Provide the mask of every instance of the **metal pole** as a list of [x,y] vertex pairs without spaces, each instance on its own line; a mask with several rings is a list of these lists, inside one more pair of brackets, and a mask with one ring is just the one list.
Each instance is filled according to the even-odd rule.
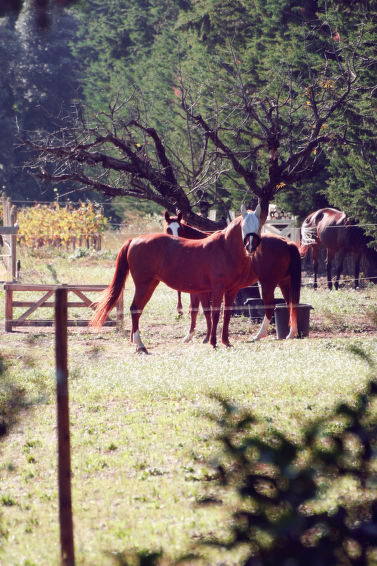
[[69,426],[68,368],[67,327],[67,289],[58,288],[55,293],[55,346],[56,368],[57,414],[58,446],[58,471],[59,505],[60,536],[61,548],[61,566],[74,566],[73,522],[72,517],[71,486],[70,437]]

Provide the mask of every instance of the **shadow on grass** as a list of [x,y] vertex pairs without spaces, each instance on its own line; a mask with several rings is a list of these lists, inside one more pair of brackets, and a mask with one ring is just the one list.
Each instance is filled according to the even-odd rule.
[[18,421],[20,411],[26,407],[27,405],[25,398],[25,391],[23,387],[13,383],[7,371],[7,366],[5,361],[0,355],[0,441]]
[[[220,504],[223,490],[237,491],[238,503],[229,518],[229,535],[224,539],[214,535],[210,538],[204,535],[195,549],[214,547],[227,551],[243,548],[246,554],[238,566],[371,566],[377,563],[377,463],[377,380],[372,375],[363,392],[357,395],[349,402],[337,405],[329,416],[319,418],[303,427],[300,441],[292,442],[287,435],[274,428],[266,428],[263,421],[248,411],[236,406],[226,399],[214,395],[220,409],[207,416],[218,426],[216,440],[221,442],[222,450],[214,467],[216,471],[216,502]],[[126,554],[113,556],[119,566],[160,566],[174,564],[160,554],[151,551],[132,555]],[[374,368],[373,360],[362,350],[354,347],[349,350]]]

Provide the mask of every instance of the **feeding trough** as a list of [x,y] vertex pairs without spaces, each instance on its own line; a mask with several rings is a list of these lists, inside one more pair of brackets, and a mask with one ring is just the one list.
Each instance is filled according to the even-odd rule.
[[[244,303],[248,310],[248,315],[251,321],[256,322],[261,322],[264,317],[265,312],[263,300],[260,298],[248,298]],[[282,304],[286,305],[284,299],[280,298],[276,298],[274,301],[275,305]],[[275,322],[274,314],[271,319],[271,323]]]
[[[289,306],[285,304],[278,304],[275,308],[275,317],[277,337],[279,339],[285,339],[289,332]],[[301,338],[309,336],[310,316],[310,311],[314,308],[310,305],[306,304],[299,304],[297,308],[297,316],[298,336]]]
[[[241,315],[246,316],[250,316],[249,300],[255,300],[260,302],[263,306],[263,302],[260,297],[260,293],[258,284],[256,284],[239,290],[236,297],[233,307],[232,311],[232,315],[239,316]],[[264,310],[262,316],[264,316]]]

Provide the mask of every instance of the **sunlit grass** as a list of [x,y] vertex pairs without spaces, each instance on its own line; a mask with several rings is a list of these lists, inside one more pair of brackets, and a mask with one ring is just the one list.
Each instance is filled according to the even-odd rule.
[[[213,490],[212,471],[206,460],[215,456],[219,447],[213,440],[214,426],[204,415],[217,409],[210,395],[216,393],[255,411],[267,425],[282,430],[294,440],[298,439],[304,422],[328,413],[339,401],[349,399],[364,387],[369,370],[365,363],[347,351],[351,343],[360,346],[377,361],[376,335],[359,332],[373,325],[373,314],[377,300],[377,288],[332,292],[303,288],[301,302],[311,304],[311,330],[333,329],[328,336],[289,341],[275,341],[272,327],[268,339],[254,344],[250,340],[257,327],[243,317],[231,319],[230,336],[234,347],[214,349],[200,342],[205,323],[201,314],[198,321],[199,336],[189,345],[181,341],[188,328],[188,296],[183,295],[185,316],[178,321],[176,314],[176,292],[160,284],[140,319],[142,337],[150,351],[150,356],[136,355],[129,341],[130,322],[129,307],[133,293],[133,285],[130,279],[125,288],[125,328],[122,334],[111,328],[97,334],[87,329],[69,331],[69,375],[76,563],[81,566],[105,565],[114,563],[104,553],[134,548],[162,548],[172,557],[189,549],[192,540],[220,529],[225,533],[231,497],[224,507],[205,508],[197,505],[203,494]],[[1,384],[0,397],[10,383],[23,393],[17,421],[1,441],[0,486],[0,564],[54,566],[59,563],[59,535],[58,528],[55,381],[54,372],[54,337],[51,330],[35,329],[0,335],[2,355],[8,368]],[[114,258],[91,256],[72,258],[52,254],[44,257],[25,255],[23,261],[23,282],[53,283],[55,274],[61,283],[108,283],[113,276]],[[237,564],[224,556],[212,555],[209,564]],[[0,291],[0,315],[4,314],[4,294]],[[342,328],[351,331],[346,337],[337,335]]]
[[[363,388],[369,371],[362,362],[347,352],[349,339],[315,340],[306,339],[289,342],[267,341],[256,344],[235,344],[234,349],[214,351],[204,344],[185,345],[178,342],[173,353],[164,354],[157,351],[149,356],[136,356],[124,339],[110,332],[102,340],[95,336],[77,342],[73,334],[69,340],[70,364],[70,397],[75,537],[79,565],[107,564],[103,551],[162,546],[173,557],[189,547],[191,537],[217,529],[220,522],[226,530],[225,509],[198,508],[196,503],[211,485],[211,471],[206,462],[219,448],[210,440],[214,432],[213,426],[202,414],[216,409],[208,394],[215,392],[252,409],[269,425],[276,427],[297,440],[304,422],[330,411],[337,402],[349,398]],[[25,339],[11,371],[14,380],[22,381],[33,406],[3,442],[0,475],[3,497],[3,527],[7,533],[2,542],[5,563],[17,564],[58,564],[55,407],[54,396],[53,347],[46,348],[46,337],[42,337],[44,357],[34,352],[35,363],[26,358],[29,342]],[[371,339],[356,339],[370,354],[376,358],[376,346]],[[95,349],[95,342],[104,342],[100,348]],[[218,558],[210,564],[220,564]]]

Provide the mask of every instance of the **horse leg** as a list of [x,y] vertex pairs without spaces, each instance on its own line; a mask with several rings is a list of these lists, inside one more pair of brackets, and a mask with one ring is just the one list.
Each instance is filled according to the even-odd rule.
[[274,290],[277,285],[271,286],[269,283],[268,287],[265,282],[261,282],[262,292],[262,297],[264,305],[265,314],[260,328],[258,332],[252,339],[252,341],[257,341],[267,336],[268,331],[268,327],[272,318],[274,310]]
[[211,295],[207,293],[208,294],[204,294],[200,295],[200,300],[205,318],[206,320],[207,330],[205,338],[203,339],[203,343],[208,343],[209,339],[210,339],[211,329],[212,324],[211,323]]
[[337,267],[335,285],[335,289],[338,290],[339,286],[339,282],[340,276],[342,272],[343,268],[343,265],[345,254],[341,252],[339,254],[339,262]]
[[326,262],[327,276],[328,286],[329,290],[332,290],[332,264],[333,256],[334,254],[328,249],[327,248],[326,255]]
[[211,329],[210,344],[216,349],[217,339],[216,335],[217,333],[217,328],[219,320],[221,305],[224,292],[223,288],[217,288],[212,291],[211,296]]
[[159,282],[160,281],[152,281],[142,286],[135,286],[135,293],[130,309],[132,322],[131,339],[131,343],[136,344],[136,353],[148,353],[141,339],[139,329],[139,319],[146,304],[147,304]]
[[[298,335],[297,318],[297,306],[293,304],[293,313],[290,312],[289,328],[289,332],[286,339],[290,339],[294,338]],[[281,290],[285,302],[289,305],[291,301],[290,284],[289,278],[279,282],[279,286]]]
[[181,293],[179,290],[177,293],[177,309],[178,317],[184,316],[183,315],[183,308],[181,298]]
[[314,278],[313,289],[317,289],[318,286],[317,281],[318,270],[319,258],[319,247],[317,246],[313,246],[311,247],[312,255],[312,264],[313,268]]
[[190,305],[189,309],[190,313],[191,321],[190,329],[187,335],[186,335],[183,340],[185,344],[186,343],[190,342],[194,335],[195,331],[196,323],[199,307],[199,295],[195,294],[190,294]]
[[227,291],[224,295],[224,305],[223,320],[222,339],[222,343],[227,347],[231,347],[229,340],[229,324],[233,307],[234,302],[238,291],[238,289]]
[[360,270],[361,254],[360,254],[355,257],[355,263],[354,282],[354,287],[355,289],[359,288],[359,278]]
[[190,328],[189,333],[185,336],[184,341],[186,343],[190,342],[194,335],[196,326],[197,317],[199,309],[199,303],[202,303],[203,312],[206,319],[207,327],[207,331],[203,343],[208,343],[210,337],[211,327],[211,317],[210,298],[210,294],[190,294],[190,306],[191,324]]

